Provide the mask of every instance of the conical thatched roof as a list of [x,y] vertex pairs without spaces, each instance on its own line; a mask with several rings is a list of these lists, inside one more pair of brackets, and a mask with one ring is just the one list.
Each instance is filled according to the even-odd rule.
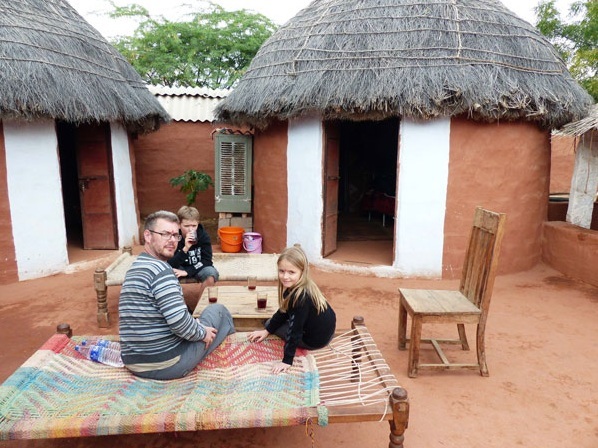
[[476,120],[529,120],[547,127],[558,127],[584,115],[592,99],[570,76],[564,64],[548,41],[532,26],[507,9],[498,0],[315,0],[277,31],[262,47],[234,91],[217,108],[218,119],[236,124],[248,124],[263,128],[273,119],[285,119],[315,113],[327,118],[356,119],[379,119],[395,116],[423,119],[464,114]]
[[146,131],[158,128],[160,121],[169,120],[168,115],[149,91],[131,65],[90,25],[74,10],[66,0],[0,0],[0,118],[22,118],[26,119],[49,118],[75,123],[104,121],[119,122],[131,129]]

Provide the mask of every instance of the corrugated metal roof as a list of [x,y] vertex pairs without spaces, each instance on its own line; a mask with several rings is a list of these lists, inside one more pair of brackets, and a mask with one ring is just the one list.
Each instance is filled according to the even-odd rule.
[[148,86],[149,89],[172,118],[175,121],[206,122],[213,122],[215,119],[213,111],[220,101],[230,93],[230,90],[201,88],[181,87]]

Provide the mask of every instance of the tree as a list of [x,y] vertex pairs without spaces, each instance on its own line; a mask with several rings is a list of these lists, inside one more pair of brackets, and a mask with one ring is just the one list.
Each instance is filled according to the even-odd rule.
[[113,43],[119,51],[133,66],[148,84],[187,87],[231,88],[242,75],[262,44],[276,30],[276,25],[263,15],[242,10],[229,12],[218,5],[210,3],[208,7],[190,15],[190,21],[172,22],[163,18],[155,19],[151,17],[146,9],[139,5],[133,4],[122,7],[111,5],[116,9],[109,15],[113,18],[122,17],[138,18],[140,22],[132,37],[125,36],[117,38]]
[[566,63],[573,77],[598,101],[598,2],[594,0],[577,1],[571,4],[569,11],[569,21],[564,21],[555,6],[555,0],[546,0],[539,3],[535,10],[537,18],[536,26],[541,33],[546,36],[559,52]]

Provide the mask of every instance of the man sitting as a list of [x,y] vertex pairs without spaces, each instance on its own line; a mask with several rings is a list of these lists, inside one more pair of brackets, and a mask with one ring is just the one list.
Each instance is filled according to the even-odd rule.
[[136,376],[152,379],[165,380],[184,377],[225,339],[228,334],[235,333],[231,313],[222,304],[213,304],[206,308],[199,319],[192,318],[185,303],[181,285],[167,261],[173,256],[180,238],[178,217],[173,213],[159,210],[146,218],[144,229],[144,250],[133,263],[127,273],[121,289],[119,304],[119,329],[123,363]]

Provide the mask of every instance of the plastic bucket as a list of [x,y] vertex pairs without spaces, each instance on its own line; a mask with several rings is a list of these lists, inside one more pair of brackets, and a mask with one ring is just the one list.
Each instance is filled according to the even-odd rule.
[[262,237],[260,233],[254,232],[247,232],[243,234],[243,247],[247,253],[251,253],[260,254],[262,253]]
[[241,227],[223,227],[218,229],[218,234],[222,251],[231,253],[234,252],[240,252],[243,242],[242,237],[245,229]]

